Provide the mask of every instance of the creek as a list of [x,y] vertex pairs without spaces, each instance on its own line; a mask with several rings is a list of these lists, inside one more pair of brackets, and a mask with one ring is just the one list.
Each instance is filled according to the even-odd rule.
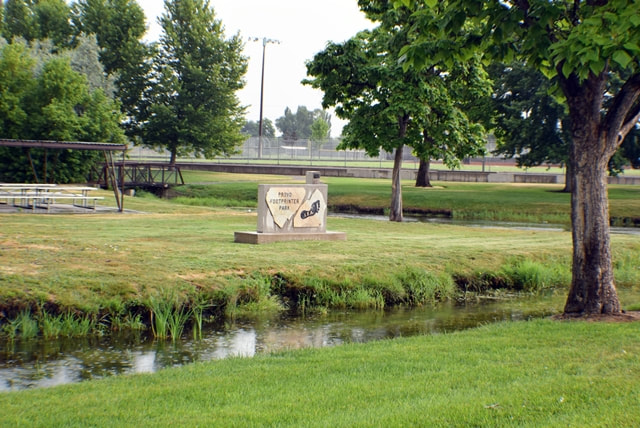
[[563,291],[533,296],[503,296],[498,300],[486,299],[463,303],[450,302],[435,306],[412,308],[397,307],[378,311],[332,311],[326,314],[300,316],[282,315],[208,325],[201,339],[194,339],[189,331],[178,341],[156,340],[147,332],[132,334],[117,334],[100,337],[44,341],[39,339],[0,343],[0,391],[6,391],[45,387],[123,374],[150,373],[165,368],[235,356],[249,357],[274,351],[312,347],[323,347],[401,337],[445,333],[505,320],[523,320],[542,317],[561,311],[565,296]]

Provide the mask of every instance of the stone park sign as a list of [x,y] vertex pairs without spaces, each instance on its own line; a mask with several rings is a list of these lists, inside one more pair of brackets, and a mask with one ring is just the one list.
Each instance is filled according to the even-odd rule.
[[293,240],[346,240],[346,234],[339,232],[327,232],[326,228],[327,210],[327,185],[318,183],[319,174],[311,171],[307,176],[307,185],[271,185],[265,184],[259,185],[258,194],[258,213],[257,232],[235,232],[235,242],[260,244],[271,242]]

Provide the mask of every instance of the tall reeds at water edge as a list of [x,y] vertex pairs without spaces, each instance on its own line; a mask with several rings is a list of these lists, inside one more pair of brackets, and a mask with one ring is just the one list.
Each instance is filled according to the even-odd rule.
[[186,306],[186,305],[174,296],[168,296],[154,297],[149,300],[150,316],[150,323],[154,337],[162,339],[170,337],[174,341],[178,340],[182,335],[185,326],[191,315],[191,311]]

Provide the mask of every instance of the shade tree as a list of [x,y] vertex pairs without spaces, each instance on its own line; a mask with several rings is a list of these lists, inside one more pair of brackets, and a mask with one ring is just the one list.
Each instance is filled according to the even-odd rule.
[[420,184],[428,185],[428,171],[424,167],[432,157],[443,158],[447,164],[454,165],[461,157],[482,152],[484,129],[467,118],[465,107],[474,90],[488,94],[489,85],[482,68],[472,61],[468,64],[457,63],[449,67],[434,67],[414,72],[404,70],[399,63],[399,52],[408,35],[407,29],[410,15],[405,11],[394,9],[388,1],[361,1],[360,5],[370,19],[378,21],[380,25],[373,30],[361,32],[344,43],[330,43],[307,64],[308,75],[312,77],[305,82],[324,91],[323,108],[334,106],[337,116],[348,121],[343,130],[342,148],[364,149],[369,156],[378,156],[381,150],[394,154],[390,221],[402,221],[402,196],[400,175],[406,145],[423,161]]
[[[571,286],[564,310],[566,314],[615,314],[621,311],[615,287],[611,251],[606,173],[609,161],[630,131],[635,128],[640,116],[640,19],[637,1],[615,0],[558,1],[536,0],[505,2],[496,0],[479,2],[467,0],[436,1],[395,0],[394,6],[411,8],[415,12],[414,39],[402,50],[407,68],[420,68],[428,65],[428,41],[436,37],[449,46],[450,58],[464,58],[479,52],[488,59],[508,62],[517,57],[544,73],[553,83],[568,109],[571,129],[569,160],[572,166],[570,179],[572,184],[571,210],[573,249]],[[461,38],[459,29],[473,24],[474,32]],[[610,84],[612,76],[621,77],[621,84],[616,91]]]
[[171,155],[170,163],[175,164],[177,156],[190,154],[211,158],[218,155],[230,155],[236,151],[236,147],[245,140],[240,131],[244,123],[244,110],[235,93],[245,85],[243,79],[247,66],[246,58],[242,54],[242,42],[239,34],[226,38],[222,22],[215,17],[214,9],[204,0],[166,0],[165,11],[160,18],[162,32],[148,90],[145,95],[149,105],[142,114],[142,141],[145,146],[169,150]]

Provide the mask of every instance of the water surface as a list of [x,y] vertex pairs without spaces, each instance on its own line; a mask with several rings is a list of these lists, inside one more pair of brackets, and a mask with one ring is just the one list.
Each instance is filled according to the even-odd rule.
[[0,343],[0,391],[45,387],[122,374],[149,373],[168,367],[178,366],[198,361],[206,361],[235,356],[247,357],[287,349],[334,346],[346,343],[358,343],[400,337],[450,332],[504,320],[521,320],[546,316],[561,311],[564,295],[553,293],[546,295],[502,299],[498,301],[487,300],[465,304],[447,303],[433,307],[411,308],[397,308],[381,311],[345,311],[313,316],[280,316],[273,318],[240,321],[210,326],[199,340],[194,340],[188,332],[176,344],[169,340],[155,340],[146,333],[93,338],[57,340],[53,341],[35,340]]

